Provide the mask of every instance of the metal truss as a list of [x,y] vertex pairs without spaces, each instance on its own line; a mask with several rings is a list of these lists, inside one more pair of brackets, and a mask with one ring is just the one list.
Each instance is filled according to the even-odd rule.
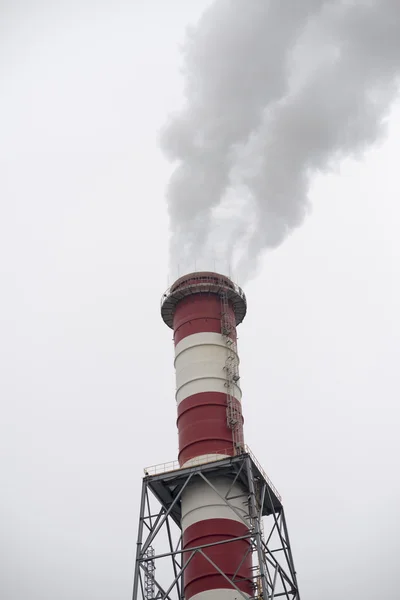
[[[277,598],[285,598],[289,600],[300,600],[296,576],[283,507],[280,498],[250,454],[244,454],[214,462],[155,475],[146,476],[143,480],[133,590],[133,600],[185,600],[184,594],[183,577],[186,568],[198,553],[227,581],[227,586],[237,591],[238,597],[248,600],[248,596],[240,590],[238,573],[242,564],[251,552],[253,565],[251,577],[253,592],[252,599],[273,600]],[[218,495],[245,523],[249,529],[248,534],[207,545],[192,547],[183,551],[181,525],[181,496],[186,487],[199,477],[211,487]],[[227,576],[208,555],[207,548],[225,544],[227,553],[231,542],[248,539],[250,543],[241,563],[232,577]],[[242,487],[248,513],[243,517],[232,503],[231,491],[237,481]],[[232,484],[226,495],[221,495],[212,483],[215,476],[230,477]]]

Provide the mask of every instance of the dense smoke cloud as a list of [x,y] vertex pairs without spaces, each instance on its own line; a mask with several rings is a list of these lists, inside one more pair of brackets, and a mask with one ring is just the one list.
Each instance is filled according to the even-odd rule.
[[171,118],[162,132],[161,143],[166,155],[177,164],[167,190],[171,229],[171,270],[180,264],[181,270],[192,269],[194,265],[211,266],[215,259],[236,266],[236,272],[242,281],[253,274],[262,250],[278,246],[288,234],[302,223],[308,211],[308,187],[313,173],[325,170],[342,157],[358,154],[382,134],[384,117],[396,92],[397,76],[400,70],[400,5],[397,0],[361,0],[357,2],[334,0],[302,0],[298,2],[283,0],[216,0],[204,14],[197,27],[189,32],[183,49],[186,102],[183,109]]

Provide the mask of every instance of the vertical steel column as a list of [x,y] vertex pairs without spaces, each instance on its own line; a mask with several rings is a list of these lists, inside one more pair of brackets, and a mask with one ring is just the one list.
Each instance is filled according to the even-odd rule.
[[[284,513],[284,509],[282,507],[281,517],[283,525],[284,532],[289,558],[288,562],[292,577],[297,589],[298,589],[297,580],[297,574],[295,568],[294,563],[289,536],[288,530]],[[297,600],[300,600],[299,592],[297,592]]]
[[252,465],[250,457],[248,455],[245,459],[249,491],[249,510],[252,527],[254,532],[257,551],[263,595],[264,600],[268,598],[268,594],[266,582],[265,567],[262,544],[261,527],[260,528],[259,512],[257,509]]
[[143,536],[144,516],[146,501],[147,486],[145,478],[143,481],[140,508],[140,512],[138,532],[135,563],[134,582],[133,589],[132,600],[136,600],[138,596],[139,576],[140,561],[142,542]]

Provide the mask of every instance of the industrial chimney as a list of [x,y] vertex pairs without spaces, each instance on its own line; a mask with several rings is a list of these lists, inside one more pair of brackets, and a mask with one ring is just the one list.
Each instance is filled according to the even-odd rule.
[[[161,314],[164,321],[173,331],[175,351],[177,422],[179,442],[178,462],[146,469],[143,484],[133,596],[133,600],[173,599],[178,600],[237,600],[241,598],[275,598],[279,596],[298,600],[299,595],[283,509],[280,496],[244,442],[242,404],[236,329],[245,317],[247,306],[244,292],[227,277],[213,272],[195,272],[178,279],[162,297]],[[172,567],[169,586],[162,585],[156,575],[157,561],[171,557]],[[155,543],[164,527],[169,542],[167,550],[157,551]],[[271,517],[272,530],[266,541],[264,536],[263,515]],[[177,545],[172,541],[171,525],[176,525],[180,533]],[[158,501],[158,513],[151,506],[151,495]],[[277,547],[269,548],[273,539]]]
[[241,391],[239,383],[239,360],[237,352],[236,326],[241,323],[246,313],[246,300],[242,291],[227,278],[213,273],[204,272],[189,275],[178,280],[165,295],[161,311],[164,321],[174,332],[176,381],[176,396],[178,415],[179,449],[179,461],[181,466],[190,466],[205,457],[233,456],[244,449],[241,401]]

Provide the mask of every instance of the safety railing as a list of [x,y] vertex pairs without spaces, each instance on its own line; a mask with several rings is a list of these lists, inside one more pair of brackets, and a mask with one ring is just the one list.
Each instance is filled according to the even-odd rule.
[[277,498],[281,501],[282,501],[282,499],[279,493],[268,476],[267,475],[259,462],[249,447],[246,444],[245,449],[246,453],[250,456],[252,460],[269,486],[272,490]]
[[[232,448],[220,451],[194,458],[190,460],[190,465],[185,465],[192,467],[219,461],[231,456]],[[185,468],[180,466],[179,462],[176,460],[151,466],[144,469],[144,472],[146,476],[160,475],[161,474],[167,473]],[[274,485],[249,447],[250,446],[244,445],[244,452],[250,456],[253,462],[278,499],[282,502],[282,498]]]
[[[180,467],[179,461],[176,460],[151,466],[144,469],[145,475],[155,475],[162,474],[173,471],[178,470],[185,467]],[[209,463],[217,461],[222,460],[228,456],[230,456],[230,452],[227,449],[226,451],[222,451],[193,458],[190,461],[190,465],[185,465],[191,467]]]
[[161,309],[164,304],[174,292],[180,292],[184,289],[192,290],[194,291],[202,287],[207,287],[215,291],[215,289],[226,289],[234,291],[245,303],[246,301],[246,297],[243,289],[228,277],[207,276],[199,274],[199,275],[194,274],[188,278],[186,282],[183,277],[181,282],[178,286],[176,282],[170,287],[169,287],[162,296],[160,303]]

